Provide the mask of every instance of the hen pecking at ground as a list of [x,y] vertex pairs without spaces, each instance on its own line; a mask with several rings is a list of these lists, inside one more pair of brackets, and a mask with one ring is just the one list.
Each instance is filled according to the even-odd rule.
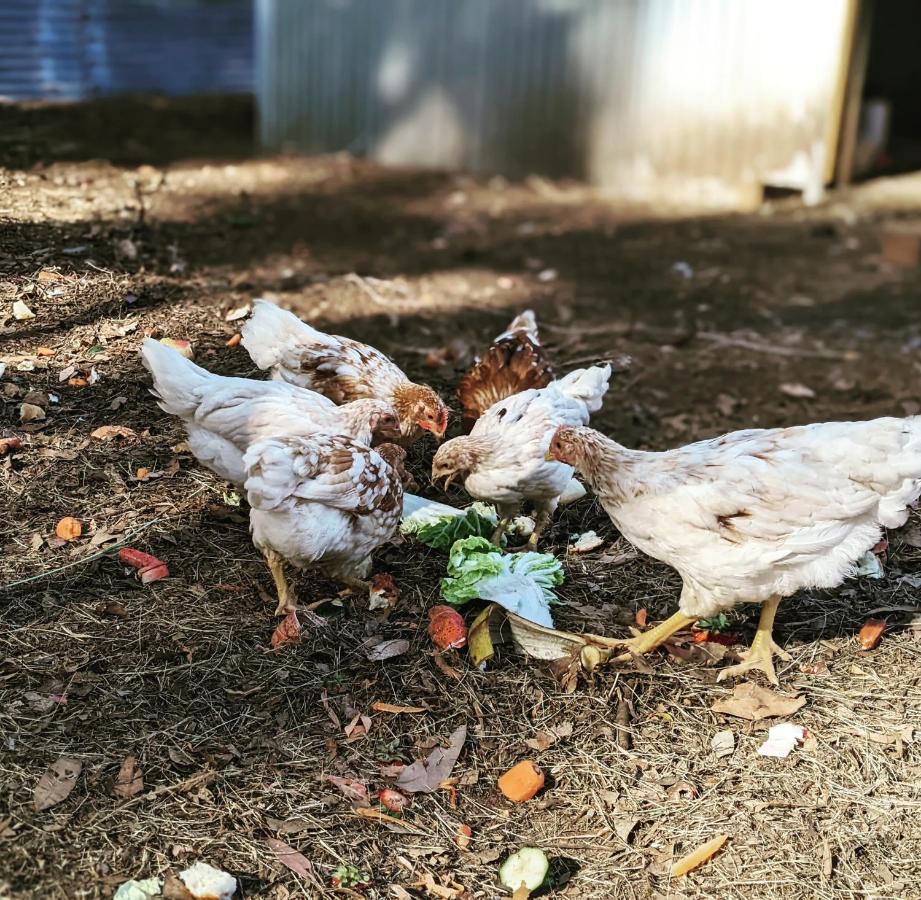
[[332,578],[366,593],[372,588],[366,580],[372,567],[372,552],[396,534],[402,511],[404,449],[387,442],[373,449],[343,436],[323,435],[312,438],[284,437],[260,440],[247,450],[245,490],[250,507],[250,525],[254,545],[263,553],[274,579],[278,597],[277,615],[296,609],[296,602],[284,574],[285,562],[299,568],[315,567]]
[[588,483],[621,533],[643,552],[675,568],[684,580],[678,612],[655,628],[625,643],[631,653],[644,654],[696,620],[747,601],[762,605],[758,631],[743,663],[721,671],[720,678],[758,669],[777,684],[772,655],[790,657],[773,642],[774,615],[781,600],[804,588],[834,588],[855,571],[855,563],[880,540],[882,529],[902,526],[921,491],[921,417],[816,424],[780,429],[740,431],[666,452],[632,451],[588,427],[562,428],[554,435],[547,457],[574,466]]
[[320,394],[280,382],[220,376],[209,372],[158,341],[147,337],[142,344],[142,361],[153,377],[153,394],[164,411],[181,419],[187,430],[189,448],[198,461],[220,476],[240,486],[245,478],[243,454],[250,445],[261,438],[282,434],[294,437],[326,433],[342,434],[369,445],[374,432],[392,436],[399,433],[399,422],[391,405],[378,400],[362,400],[339,406]]
[[322,333],[303,322],[293,314],[266,300],[256,300],[251,316],[242,329],[242,343],[259,369],[270,371],[273,378],[318,392],[338,404],[364,399],[382,400],[392,405],[401,421],[401,443],[411,444],[428,431],[441,440],[448,426],[448,411],[441,399],[432,388],[412,382],[394,362],[375,348],[351,339]]
[[609,385],[610,365],[576,370],[542,388],[524,391],[491,406],[476,422],[469,435],[457,437],[442,445],[434,456],[432,467],[433,480],[444,478],[446,488],[453,480],[462,480],[467,491],[473,497],[496,504],[501,518],[492,539],[498,544],[510,519],[515,516],[523,501],[530,501],[535,507],[535,528],[529,539],[529,546],[535,546],[557,507],[560,495],[570,483],[573,473],[571,465],[546,460],[547,450],[556,428],[562,425],[585,425],[591,414],[599,410]]

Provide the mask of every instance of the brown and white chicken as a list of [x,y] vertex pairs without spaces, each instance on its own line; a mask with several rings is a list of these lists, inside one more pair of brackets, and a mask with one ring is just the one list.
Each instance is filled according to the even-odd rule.
[[185,425],[190,450],[199,462],[223,478],[242,486],[245,476],[243,456],[247,448],[259,439],[277,435],[308,437],[318,433],[342,434],[369,445],[374,434],[395,435],[399,433],[399,422],[391,405],[379,400],[361,400],[339,406],[317,393],[285,383],[222,376],[209,372],[157,340],[146,338],[142,346],[142,361],[154,379],[152,392],[164,411],[179,418]]
[[270,371],[273,378],[318,392],[338,404],[364,399],[377,399],[392,405],[401,422],[401,443],[410,444],[428,430],[439,440],[443,437],[448,424],[448,411],[438,394],[430,387],[412,382],[394,362],[375,348],[348,338],[322,333],[303,322],[295,315],[266,300],[255,300],[252,315],[242,328],[242,343],[259,369]]
[[743,602],[762,604],[759,628],[743,663],[721,671],[720,678],[759,669],[776,684],[773,654],[790,659],[772,640],[773,621],[780,601],[801,589],[835,587],[854,572],[856,562],[878,542],[883,528],[901,527],[921,492],[921,417],[826,423],[779,429],[740,431],[665,452],[631,451],[589,427],[561,428],[551,442],[548,458],[576,467],[622,534],[643,552],[677,569],[683,580],[679,611],[658,626],[625,643],[631,653],[646,653],[700,617],[709,617]]
[[245,489],[250,508],[250,525],[253,542],[265,557],[275,583],[278,597],[278,616],[296,609],[296,600],[284,576],[285,563],[300,569],[313,567],[348,586],[369,593],[371,586],[366,580],[372,567],[372,552],[396,534],[403,506],[403,463],[406,451],[396,445],[384,443],[373,449],[341,435],[319,435],[313,438],[295,437],[271,438],[255,442],[245,453]]
[[556,428],[562,425],[584,425],[601,406],[609,384],[611,366],[605,365],[576,370],[542,388],[523,391],[493,405],[477,420],[470,433],[450,440],[438,449],[432,463],[432,480],[444,478],[446,488],[453,480],[461,480],[470,496],[496,504],[500,519],[493,540],[498,544],[510,519],[515,516],[523,500],[533,503],[536,513],[534,530],[529,539],[530,546],[535,546],[557,507],[560,496],[572,481],[573,469],[569,465],[547,460],[546,453]]
[[469,431],[475,421],[494,404],[523,391],[545,387],[553,380],[552,368],[546,359],[540,342],[535,314],[532,310],[526,310],[514,318],[506,330],[497,336],[483,356],[476,359],[473,365],[461,379],[457,392],[461,407],[465,431]]

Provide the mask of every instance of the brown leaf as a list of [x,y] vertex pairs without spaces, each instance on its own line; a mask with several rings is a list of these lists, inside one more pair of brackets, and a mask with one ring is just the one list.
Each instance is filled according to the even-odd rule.
[[309,860],[291,846],[278,839],[270,838],[267,842],[269,848],[273,851],[280,862],[299,876],[311,880],[315,877],[313,867]]
[[426,712],[426,708],[419,707],[402,706],[381,701],[377,701],[371,704],[372,711],[394,714],[414,714]]
[[433,875],[430,873],[426,872],[421,880],[409,886],[413,887],[423,889],[429,897],[437,898],[437,900],[456,900],[465,895],[465,890],[461,887],[456,888],[448,886],[443,886],[436,882]]
[[301,627],[295,610],[293,610],[278,624],[271,637],[271,645],[273,649],[278,649],[286,645],[299,643],[301,639]]
[[122,763],[114,785],[113,791],[115,795],[123,799],[128,799],[142,792],[144,788],[142,772],[137,766],[137,761],[135,755],[128,755]]
[[33,797],[33,804],[36,811],[42,811],[50,808],[65,800],[73,790],[82,768],[81,762],[70,758],[61,757],[42,775],[35,789]]
[[98,428],[91,432],[91,437],[97,440],[106,441],[117,439],[125,443],[134,442],[140,439],[138,434],[132,429],[125,426],[113,425],[106,425]]
[[467,726],[461,726],[452,733],[447,748],[436,747],[425,760],[417,760],[405,768],[395,783],[405,791],[410,793],[419,792],[429,793],[438,790],[439,786],[451,773],[463,747],[466,738]]
[[805,698],[784,696],[750,682],[744,682],[736,686],[731,697],[715,702],[712,707],[714,711],[754,721],[765,718],[791,715],[805,704]]
[[370,806],[370,800],[368,788],[362,783],[356,780],[328,774],[322,776],[323,780],[337,787],[350,802],[355,806],[361,806],[366,807]]
[[537,734],[535,738],[528,739],[523,742],[533,749],[540,751],[544,751],[559,741],[572,735],[573,731],[573,726],[571,722],[565,722],[560,725],[552,728],[548,731],[542,731]]
[[354,814],[362,818],[375,821],[393,831],[400,833],[419,833],[423,830],[412,823],[394,817],[386,814],[377,809],[358,807],[353,810]]
[[433,658],[437,666],[444,674],[453,679],[459,681],[463,678],[462,673],[457,669],[449,664],[443,655],[442,651],[438,650],[433,652]]
[[366,658],[371,661],[381,661],[401,655],[407,652],[410,646],[409,641],[402,639],[394,639],[390,640],[385,640],[366,649],[365,652]]

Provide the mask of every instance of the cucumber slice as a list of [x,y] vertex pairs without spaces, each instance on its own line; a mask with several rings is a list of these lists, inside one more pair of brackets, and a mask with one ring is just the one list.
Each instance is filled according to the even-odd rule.
[[523,883],[529,891],[537,890],[545,881],[549,868],[549,861],[546,855],[541,849],[533,847],[524,847],[510,855],[499,869],[499,879],[502,885],[512,891],[517,890]]

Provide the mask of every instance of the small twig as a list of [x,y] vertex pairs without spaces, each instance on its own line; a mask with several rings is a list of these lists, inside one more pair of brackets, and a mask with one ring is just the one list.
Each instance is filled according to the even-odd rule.
[[617,708],[615,717],[616,733],[616,743],[618,747],[625,751],[630,751],[632,747],[632,736],[629,728],[630,720],[630,711],[628,702],[620,691],[618,691],[617,698]]
[[722,346],[726,346],[774,355],[789,357],[812,357],[833,360],[844,360],[848,358],[847,354],[833,351],[815,350],[788,347],[740,338],[735,338],[729,335],[710,332],[698,332],[694,337]]
[[129,532],[123,539],[108,547],[94,554],[53,569],[42,572],[24,579],[0,586],[0,593],[7,591],[38,580],[53,576],[77,566],[85,564],[110,554],[124,546],[136,536],[142,533],[154,525],[166,519],[162,517],[151,521]]

